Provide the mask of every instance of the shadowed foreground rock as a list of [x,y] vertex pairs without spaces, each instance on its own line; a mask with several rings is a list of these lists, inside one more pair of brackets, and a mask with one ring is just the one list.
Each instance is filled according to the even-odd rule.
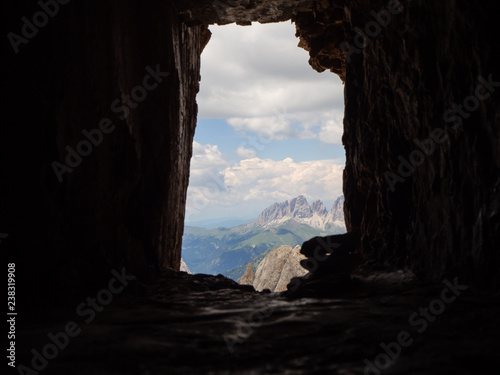
[[356,231],[343,234],[320,237],[315,237],[305,242],[302,246],[300,252],[307,257],[322,257],[326,254],[345,255],[357,251],[360,245],[360,235]]
[[294,277],[287,286],[286,296],[291,298],[314,297],[318,298],[325,297],[334,298],[341,295],[355,291],[359,284],[359,280],[351,276],[362,263],[363,259],[359,253],[360,239],[359,233],[355,232],[351,232],[340,235],[334,235],[323,237],[315,237],[305,242],[302,247],[301,251],[307,258],[300,261],[300,265],[310,273],[302,277]]
[[[190,275],[168,271],[163,274],[164,280],[148,286],[133,282],[87,325],[73,310],[63,311],[42,310],[37,314],[23,316],[24,325],[17,338],[17,361],[30,367],[31,349],[41,350],[49,341],[46,334],[62,331],[67,321],[74,320],[82,330],[56,358],[49,361],[43,374],[101,375],[222,374],[363,374],[367,362],[378,363],[376,357],[385,353],[380,344],[391,345],[402,331],[407,331],[413,343],[403,349],[383,374],[424,374],[428,375],[457,374],[491,374],[490,368],[496,366],[500,333],[500,298],[488,297],[472,289],[446,292],[446,297],[454,301],[446,304],[440,314],[432,314],[440,305],[430,304],[429,321],[418,312],[421,307],[428,308],[431,301],[440,300],[446,285],[419,285],[405,273],[387,274],[360,280],[358,291],[333,299],[301,299],[289,301],[277,294],[259,294],[220,276]],[[408,321],[414,315],[413,325]]]

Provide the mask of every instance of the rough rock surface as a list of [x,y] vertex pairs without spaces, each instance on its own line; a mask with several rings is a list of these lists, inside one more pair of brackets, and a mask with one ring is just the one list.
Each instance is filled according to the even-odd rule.
[[236,281],[240,284],[245,285],[253,285],[255,278],[255,273],[253,265],[251,262],[249,262],[245,271],[241,278]]
[[298,12],[293,19],[296,25],[297,30],[296,35],[300,40],[298,46],[309,52],[310,56],[309,63],[316,71],[321,72],[328,70],[338,75],[345,82],[346,57],[345,52],[341,47],[345,39],[345,12],[344,8],[347,2],[343,0],[326,1],[316,1],[314,11]]
[[[464,279],[488,287],[500,286],[500,115],[500,87],[481,88],[479,92],[487,97],[483,100],[474,99],[482,78],[500,82],[500,33],[492,31],[498,29],[498,15],[491,7],[493,2],[415,0],[410,2],[402,1],[403,10],[392,17],[390,24],[359,53],[352,54],[350,63],[346,65],[344,143],[346,150],[346,166],[344,174],[345,213],[347,229],[361,231],[363,253],[383,265],[393,267],[407,265],[423,278],[439,279],[448,274],[459,275]],[[386,9],[387,1],[354,1],[346,1],[348,42],[353,43],[356,28],[363,30],[372,18],[369,11]],[[393,190],[387,180],[387,171],[399,177]],[[443,142],[426,141],[434,131]],[[425,142],[428,146],[424,157],[417,142]],[[416,166],[401,166],[411,159]],[[463,117],[456,112],[461,105]]]
[[[1,148],[11,162],[2,164],[2,188],[1,233],[9,233],[10,261],[15,261],[24,272],[18,281],[32,298],[40,298],[42,304],[80,292],[84,295],[107,276],[107,266],[127,269],[143,278],[153,277],[157,269],[163,266],[179,269],[188,174],[197,111],[196,96],[199,86],[200,52],[203,27],[188,27],[182,23],[169,0],[151,4],[133,0],[90,1],[74,1],[60,7],[59,13],[28,43],[20,45],[18,55],[7,45],[4,86],[9,88],[2,121],[5,125]],[[108,117],[115,127],[71,172],[64,173],[61,184],[51,166],[54,161],[66,164],[67,146],[76,150],[79,143],[86,139],[82,131],[93,131]],[[9,31],[20,33],[22,16],[30,16],[39,9],[29,2],[10,2],[4,27]],[[131,99],[128,116],[122,120],[122,95],[139,97],[148,66],[163,73],[162,83],[150,78],[145,84],[155,87],[141,100]]]
[[315,6],[315,2],[311,0],[174,0],[175,5],[183,19],[186,23],[191,25],[208,24],[218,24],[222,25],[236,22],[241,25],[249,25],[253,22],[257,22],[264,23],[286,21],[291,19],[298,11],[313,11]]
[[[425,0],[417,0],[410,2],[391,0],[314,1],[312,8],[299,10],[293,16],[301,46],[310,52],[310,63],[316,71],[332,70],[345,81],[345,113],[343,142],[346,148],[346,168],[344,173],[345,211],[348,229],[362,232],[362,246],[364,255],[388,267],[409,266],[424,278],[438,279],[449,273],[456,274],[485,286],[500,285],[500,258],[497,250],[500,239],[500,200],[498,192],[500,184],[500,96],[495,83],[490,85],[485,100],[464,102],[468,98],[474,98],[481,77],[494,82],[500,81],[499,34],[492,32],[496,27],[492,1],[477,3],[448,0],[431,3]],[[235,1],[227,6],[231,20],[246,22],[244,6],[254,9],[254,4]],[[436,130],[445,139],[422,151],[420,146]],[[452,120],[459,104],[463,111]],[[408,164],[410,156],[417,167]],[[464,105],[474,110],[464,112]]]
[[[165,374],[182,375],[188,374],[237,375],[260,374],[372,374],[371,370],[365,370],[366,362],[384,364],[385,360],[375,361],[383,351],[380,344],[391,345],[404,330],[410,334],[411,342],[381,374],[422,374],[431,375],[454,374],[470,375],[491,374],[498,361],[498,338],[500,334],[500,301],[498,297],[485,296],[473,288],[463,291],[438,316],[430,315],[432,323],[418,314],[418,324],[411,324],[408,318],[440,297],[446,286],[437,284],[424,286],[406,281],[399,274],[378,276],[361,282],[359,289],[354,293],[331,299],[301,299],[290,301],[277,294],[258,294],[225,278],[172,272],[153,285],[147,286],[133,282],[88,324],[72,310],[62,311],[50,307],[31,314],[23,313],[23,319],[18,322],[16,337],[16,362],[31,367],[32,349],[40,350],[50,341],[46,334],[63,331],[68,321],[75,321],[81,331],[55,359],[50,360],[42,373],[82,375],[92,374],[109,375]],[[447,298],[456,297],[448,292]]]
[[294,277],[306,275],[307,271],[300,265],[300,261],[305,258],[300,253],[300,245],[293,248],[290,246],[280,246],[280,247],[270,252],[261,262],[257,268],[253,285],[258,292],[267,289],[273,292],[278,292],[285,291],[290,280]]

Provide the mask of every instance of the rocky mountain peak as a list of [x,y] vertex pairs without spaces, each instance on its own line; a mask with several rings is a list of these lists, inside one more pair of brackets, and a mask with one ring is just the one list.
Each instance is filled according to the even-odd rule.
[[313,213],[306,199],[303,195],[300,195],[290,201],[289,210],[290,213],[293,218],[307,218],[311,217]]
[[292,211],[295,207],[296,206],[309,206],[309,205],[306,198],[302,195],[297,196],[299,197],[293,198],[290,202],[290,206],[292,209]]
[[343,209],[344,197],[342,196],[335,201],[330,212],[326,208],[321,200],[317,200],[310,205],[307,200],[302,194],[288,202],[275,203],[262,211],[257,220],[247,225],[254,227],[259,226],[270,227],[277,226],[289,220],[294,220],[299,223],[306,224],[314,228],[324,230],[329,230],[337,228],[344,227],[344,220]]
[[273,220],[282,218],[288,213],[289,209],[289,205],[288,201],[280,203],[275,203],[269,207],[262,211],[257,220],[258,224],[263,224]]
[[344,203],[344,197],[343,195],[336,199],[336,200],[332,206],[332,208],[330,212],[331,214],[331,219],[334,221],[344,221],[344,213],[343,209]]
[[321,200],[317,200],[311,204],[311,208],[314,214],[315,213],[316,213],[320,215],[325,215],[327,214],[327,210],[322,201]]

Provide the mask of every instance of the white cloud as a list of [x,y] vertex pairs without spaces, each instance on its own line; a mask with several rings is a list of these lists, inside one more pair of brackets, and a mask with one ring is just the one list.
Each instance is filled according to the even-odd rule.
[[246,147],[242,146],[236,149],[236,155],[243,159],[248,159],[252,158],[256,156],[256,154],[255,150],[244,148]]
[[[193,160],[197,160],[193,166],[196,172],[196,178],[190,180],[187,205],[187,221],[194,221],[207,218],[235,216],[241,216],[242,212],[255,216],[268,205],[304,194],[309,200],[321,199],[325,201],[332,200],[342,194],[342,183],[343,163],[335,160],[324,160],[297,162],[290,158],[278,161],[253,157],[234,164],[230,164],[224,161],[216,146],[206,145],[198,145]],[[213,155],[218,162],[217,166],[201,168],[198,162],[204,155]]]
[[325,119],[325,116],[321,122],[319,133],[316,136],[324,143],[338,145],[342,145],[343,125],[343,114],[336,112],[338,113],[329,113]]
[[287,113],[286,109],[281,112],[277,112],[274,116],[265,117],[229,118],[227,121],[234,129],[243,133],[253,133],[257,135],[261,141],[272,140],[282,140],[290,138],[305,139],[318,139],[325,144],[342,145],[341,141],[343,132],[343,116],[341,111],[326,111],[318,113],[309,113],[303,112]]
[[229,162],[225,160],[217,145],[202,145],[194,140],[193,147],[193,155],[191,160],[190,175],[190,187],[203,186],[215,182],[223,187],[223,179],[220,171],[228,166]]
[[271,117],[260,117],[238,118],[231,118],[227,120],[228,124],[232,126],[236,130],[245,133],[250,132],[258,135],[259,139],[266,140],[282,140],[290,137],[294,135],[294,132],[289,121],[286,120],[277,116]]
[[246,201],[253,200],[266,201],[271,203],[282,198],[289,199],[302,194],[310,198],[319,198],[325,200],[331,200],[341,195],[343,167],[342,163],[331,160],[296,162],[289,158],[279,161],[275,161],[267,159],[251,158],[228,167],[224,171],[224,182],[233,197]]
[[297,47],[298,39],[294,37],[296,25],[289,23],[255,25],[244,27],[235,25],[211,26],[212,38],[202,55],[201,88],[198,97],[200,118],[263,117],[272,116],[286,105],[290,113],[301,112],[315,113],[343,108],[343,85],[338,77],[331,72],[317,73],[308,64],[309,56],[307,52]]
[[267,205],[303,194],[309,199],[333,200],[342,193],[342,179],[343,161],[323,160],[297,162],[282,155],[283,161],[257,158],[255,150],[260,150],[268,143],[292,138],[299,139],[318,139],[324,144],[341,145],[343,109],[343,85],[337,76],[329,72],[317,73],[308,64],[309,56],[307,52],[297,47],[298,40],[294,37],[295,25],[288,23],[261,25],[256,23],[250,27],[231,25],[210,27],[213,33],[212,38],[202,55],[201,87],[197,99],[199,107],[199,119],[224,119],[238,132],[244,134],[247,141],[234,144],[236,155],[243,160],[231,164],[215,145],[205,145],[195,142],[187,204],[187,221],[201,220],[206,218],[255,216]]

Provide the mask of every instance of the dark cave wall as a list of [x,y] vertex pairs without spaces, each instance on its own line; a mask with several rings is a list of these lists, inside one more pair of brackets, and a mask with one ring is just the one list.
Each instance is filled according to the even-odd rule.
[[[391,268],[409,267],[424,278],[435,279],[456,275],[469,282],[485,285],[498,284],[500,259],[500,86],[493,93],[481,88],[480,95],[491,94],[486,100],[478,100],[477,109],[467,113],[460,126],[455,119],[450,122],[455,103],[463,105],[466,98],[474,95],[482,77],[500,82],[499,36],[495,29],[495,14],[492,2],[402,0],[403,11],[393,16],[389,25],[346,63],[344,139],[347,163],[344,174],[345,211],[348,230],[361,230],[363,251],[371,260]],[[372,17],[369,11],[385,8],[388,2],[346,0],[346,36],[352,44],[356,28],[363,30]],[[442,142],[433,144],[435,149],[421,160],[413,153],[414,171],[398,172],[402,158],[408,161],[412,152],[419,149],[414,140],[424,141],[433,134]],[[477,105],[472,98],[468,109],[472,109]]]
[[[128,272],[147,279],[151,270],[163,266],[179,269],[186,194],[197,109],[195,98],[199,84],[201,26],[189,28],[181,23],[170,2],[110,1],[76,1],[60,7],[59,12],[28,44],[20,46],[18,55],[6,42],[8,99],[5,103],[3,149],[9,163],[4,163],[5,173],[1,230],[10,236],[2,245],[11,246],[19,265],[20,279],[29,280],[26,291],[49,292],[51,283],[86,287],[102,275],[108,278],[110,269],[125,266]],[[70,172],[64,174],[60,183],[52,168],[53,161],[65,163],[68,145],[74,149],[85,137],[81,131],[97,129],[104,118],[112,122],[101,143]],[[11,1],[5,30],[20,33],[22,16],[30,17],[40,8],[35,4],[21,4]],[[144,83],[148,65],[154,71],[168,72],[145,82],[152,90],[135,89],[136,97],[126,118],[119,119],[124,113],[119,99]]]
[[[246,25],[249,21],[295,19],[302,46],[310,51],[312,68],[321,71],[328,69],[345,79],[345,129],[346,165],[344,182],[345,212],[348,229],[361,231],[363,252],[373,263],[389,268],[410,267],[425,279],[438,279],[454,275],[478,284],[498,283],[499,272],[500,102],[497,90],[484,100],[456,130],[442,119],[444,114],[476,91],[479,75],[500,82],[498,43],[492,1],[478,5],[469,1],[402,1],[403,10],[358,53],[343,61],[342,28],[347,42],[353,43],[356,28],[362,29],[389,1],[345,0],[310,2],[296,0],[297,12],[285,1],[262,2],[212,1],[195,2],[204,9],[184,9],[181,2],[104,1],[70,2],[15,55],[6,37],[6,94],[2,143],[3,163],[1,232],[10,234],[0,245],[12,248],[28,293],[59,293],[63,284],[71,293],[109,276],[109,269],[123,267],[146,280],[157,267],[179,267],[185,200],[196,115],[195,95],[198,89],[200,44],[208,38],[204,26],[186,26],[181,19],[192,25],[235,21]],[[67,145],[74,149],[83,138],[82,131],[96,129],[103,118],[109,118],[115,126],[98,147],[59,182],[51,166],[54,161],[65,162]],[[393,192],[386,180],[387,172],[398,174],[399,156],[407,160],[411,152],[418,149],[414,140],[425,140],[436,129],[444,129],[445,138],[414,172],[395,184]],[[113,102],[143,83],[147,65],[155,70],[158,63],[161,71],[170,73],[123,119],[111,107]],[[38,5],[11,1],[6,8],[5,33],[21,31],[21,18],[39,11]]]

